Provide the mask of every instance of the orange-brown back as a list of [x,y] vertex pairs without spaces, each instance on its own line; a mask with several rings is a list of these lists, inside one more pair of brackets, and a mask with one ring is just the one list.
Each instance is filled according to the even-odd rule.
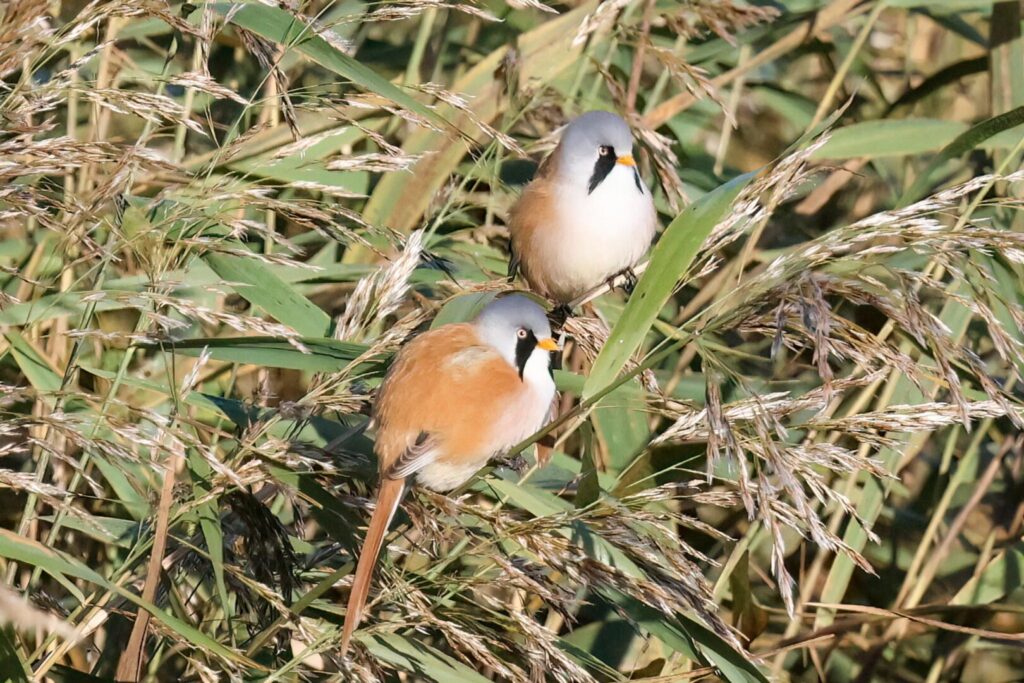
[[403,347],[390,369],[378,395],[374,413],[377,424],[376,450],[382,475],[386,476],[391,468],[424,433],[437,442],[436,462],[458,464],[478,460],[481,466],[493,453],[493,424],[523,388],[517,371],[492,348],[482,342],[471,324],[451,324],[423,333]]

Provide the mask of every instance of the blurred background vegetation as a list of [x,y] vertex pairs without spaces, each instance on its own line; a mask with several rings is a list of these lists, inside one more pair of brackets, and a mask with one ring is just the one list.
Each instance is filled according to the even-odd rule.
[[[1020,211],[1024,108],[1024,3],[975,0],[583,0],[437,0],[224,2],[8,0],[0,6],[0,601],[0,672],[5,680],[105,680],[758,681],[1012,681],[1024,673],[1021,398],[1024,235]],[[336,653],[344,602],[376,478],[367,413],[388,357],[417,329],[465,318],[505,284],[507,209],[570,117],[596,107],[628,116],[665,231],[632,298],[605,292],[570,321],[551,465],[518,474],[498,467],[456,496],[413,492],[388,539],[366,620],[347,661]]]

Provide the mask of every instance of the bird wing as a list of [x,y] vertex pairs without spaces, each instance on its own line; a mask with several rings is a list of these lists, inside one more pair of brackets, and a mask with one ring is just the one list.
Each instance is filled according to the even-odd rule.
[[417,472],[435,459],[439,446],[439,440],[436,436],[424,431],[418,435],[416,441],[401,454],[383,475],[391,479],[404,479]]
[[545,296],[551,295],[548,279],[561,268],[550,262],[552,255],[548,253],[552,237],[561,230],[556,209],[557,199],[551,173],[537,176],[525,189],[509,213],[507,220],[510,239],[510,253],[518,275],[536,292]]
[[384,477],[408,476],[432,462],[491,456],[491,426],[497,417],[506,412],[511,401],[524,388],[517,371],[494,350],[480,341],[473,326],[468,323],[445,326],[423,333],[403,347],[389,371],[375,402],[375,418],[378,425],[375,448]]
[[517,276],[521,276],[535,289],[541,285],[531,281],[529,271],[531,250],[537,249],[533,243],[536,230],[551,227],[550,204],[551,197],[550,186],[558,167],[558,155],[556,151],[548,155],[540,164],[532,180],[525,188],[508,215],[507,224],[510,236],[509,248],[510,254],[508,273],[508,281],[512,282]]

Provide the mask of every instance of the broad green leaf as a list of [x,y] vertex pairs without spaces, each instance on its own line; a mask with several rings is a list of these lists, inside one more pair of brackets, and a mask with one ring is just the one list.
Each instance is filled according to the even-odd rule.
[[659,639],[669,648],[687,657],[690,661],[704,663],[704,659],[698,651],[695,644],[689,636],[670,621],[664,614],[614,590],[607,588],[600,591],[605,598],[625,611],[633,622]]
[[633,354],[640,346],[665,303],[672,294],[680,277],[686,272],[705,239],[730,208],[732,202],[752,178],[752,173],[740,176],[702,197],[676,217],[665,231],[652,251],[648,268],[640,278],[622,314],[612,330],[607,341],[599,353],[583,389],[583,400],[589,399],[612,383]]
[[948,12],[957,11],[980,10],[990,10],[995,0],[887,0],[887,4],[891,7],[896,8],[925,8],[931,11],[944,11]]
[[1000,133],[1024,124],[1024,105],[1015,109],[980,122],[958,136],[938,153],[918,176],[913,184],[903,193],[898,202],[898,206],[906,206],[915,202],[926,194],[930,185],[932,176],[939,167],[947,161],[958,157],[978,147],[987,140]]
[[135,39],[166,35],[170,33],[174,30],[168,23],[156,17],[152,17],[124,24],[117,30],[117,39],[122,40]]
[[[61,519],[61,527],[81,532],[105,544],[109,544],[124,548],[129,548],[135,536],[139,533],[141,526],[137,521],[126,519],[96,515],[90,515],[86,518],[82,518],[72,515],[68,515]],[[53,523],[55,515],[44,515],[39,519]]]
[[329,333],[331,319],[325,312],[293,289],[258,260],[229,254],[211,252],[202,256],[207,264],[242,297],[280,322],[292,328],[300,334],[308,336],[321,336]]
[[[472,321],[482,310],[499,295],[495,292],[475,292],[456,296],[444,304],[431,323],[431,330],[446,324]],[[550,308],[550,303],[531,292],[516,292],[533,300],[545,310]]]
[[977,605],[986,604],[999,600],[1024,587],[1024,541],[1008,547],[991,560],[982,572],[965,583],[949,602],[954,605]]
[[[165,383],[142,379],[124,374],[120,379],[121,386],[134,388],[163,395],[169,397],[177,397],[177,392]],[[229,399],[208,396],[197,391],[189,391],[184,398],[184,403],[211,411],[218,411],[223,412],[222,405],[223,401],[233,402]],[[87,363],[81,363],[79,367],[90,374],[112,381],[117,377],[117,373],[95,367]],[[241,402],[233,401],[240,409],[244,411],[244,407]]]
[[[489,487],[496,491],[510,502],[538,517],[542,517],[573,510],[573,505],[553,494],[526,483],[519,483],[496,477],[491,477],[474,485],[474,489],[484,491]],[[599,535],[595,533],[583,522],[573,522],[560,529],[560,533],[570,539],[588,554],[592,559],[616,568],[634,578],[646,580],[646,576],[640,568],[619,549]]]
[[967,76],[986,71],[989,65],[989,56],[985,56],[970,58],[953,63],[935,72],[918,85],[908,90],[888,107],[888,115],[901,107],[908,106],[923,99],[929,95],[937,92],[941,92],[943,88]]
[[[216,498],[197,505],[196,509],[214,576],[215,586],[225,620],[230,624],[232,615],[224,575],[224,538]],[[213,475],[213,470],[196,449],[190,449],[188,455],[188,466],[192,474],[192,483],[193,499],[204,500],[210,492],[208,484]]]
[[489,679],[485,678],[449,656],[422,643],[394,633],[388,633],[366,636],[360,633],[355,636],[369,649],[374,656],[390,664],[415,676],[417,680],[428,680],[437,683],[489,683]]
[[639,455],[644,451],[651,437],[645,394],[632,385],[618,387],[603,400],[602,405],[594,410],[593,419],[598,434],[607,453],[607,469],[614,474],[623,470]]
[[601,491],[596,464],[595,451],[595,442],[592,428],[589,423],[584,423],[580,429],[580,438],[582,446],[581,465],[582,470],[574,502],[575,508],[584,508],[597,501],[601,495]]
[[816,103],[803,94],[785,91],[781,89],[775,84],[752,84],[748,86],[751,97],[762,106],[781,115],[786,130],[791,131],[791,136],[795,137],[805,130],[813,119],[816,108]]
[[584,376],[563,370],[555,370],[554,375],[556,385],[559,391],[567,391],[577,394],[581,393],[586,379]]
[[752,594],[749,572],[749,551],[745,550],[741,555],[736,565],[729,575],[729,583],[732,599],[733,625],[739,628],[740,632],[745,636],[748,642],[752,642],[764,631],[768,624],[768,614],[755,601]]
[[859,122],[834,130],[826,143],[813,154],[812,159],[822,159],[873,158],[911,155],[940,150],[968,128],[967,124],[954,121],[931,119],[883,119]]
[[695,661],[716,666],[728,683],[767,683],[768,679],[756,666],[716,634],[686,615],[678,615],[673,619],[614,590],[604,588],[600,591],[605,597],[625,610],[638,625],[659,639],[668,647]]
[[60,390],[62,383],[62,377],[50,364],[34,345],[18,332],[11,330],[4,335],[10,347],[10,351],[15,361],[30,383],[35,389],[45,392],[55,392]]
[[199,356],[205,347],[209,349],[211,358],[221,361],[318,372],[333,372],[345,367],[367,350],[365,345],[325,338],[304,338],[300,341],[310,352],[305,353],[286,341],[273,337],[231,337],[227,338],[203,338],[183,340],[162,345],[163,350],[191,356]]
[[[589,668],[599,675],[599,680],[607,679],[613,681],[622,679],[622,675],[617,671],[603,662],[592,649],[577,645],[573,640],[575,629],[572,633],[558,639],[558,646],[582,665]],[[614,624],[614,620],[594,624],[600,627],[609,623]]]
[[[272,152],[232,162],[228,167],[233,170],[259,178],[267,178],[284,182],[310,182],[340,188],[352,193],[365,194],[369,189],[370,175],[367,171],[336,171],[326,169],[322,159],[354,144],[365,136],[364,131],[353,125],[340,126],[331,134],[323,134],[323,139],[293,155],[278,157]],[[368,123],[367,128],[379,129],[384,119]]]
[[0,631],[0,672],[3,672],[3,680],[12,683],[28,683],[30,669],[22,659],[15,644],[14,632],[10,627],[5,625]]
[[718,668],[724,678],[731,683],[768,683],[768,679],[757,666],[737,651],[719,636],[696,620],[683,615],[677,615],[677,620],[681,629],[688,635],[707,659]]
[[[25,326],[36,322],[69,315],[80,315],[85,309],[84,301],[85,292],[70,291],[40,297],[34,300],[10,305],[0,312],[0,325]],[[126,304],[108,299],[102,299],[94,302],[95,311],[103,311],[127,308]]]
[[30,248],[29,243],[26,239],[19,239],[11,237],[0,241],[0,260],[8,265],[12,262],[22,258],[26,255]]
[[[583,464],[580,460],[556,449],[551,453],[551,458],[546,467],[537,472],[531,479],[538,487],[548,491],[560,490],[574,478],[583,472]],[[602,490],[609,491],[614,485],[616,480],[612,475],[600,470],[596,470],[598,482]]]
[[105,579],[94,571],[80,562],[29,538],[21,536],[5,529],[0,529],[0,556],[37,567],[54,577],[71,577],[85,580],[98,585],[104,585]]
[[473,488],[482,491],[492,488],[516,506],[538,517],[548,516],[571,510],[572,505],[559,497],[525,483],[518,483],[497,477],[491,477],[476,483]]
[[150,500],[137,489],[127,475],[128,467],[125,463],[115,462],[108,456],[101,452],[95,452],[93,456],[93,462],[103,475],[104,479],[114,492],[118,503],[136,520],[142,520],[150,514]]
[[[562,638],[562,643],[570,644],[580,651],[591,653],[589,658],[599,657],[603,666],[598,670],[612,680],[618,680],[621,676],[618,671],[637,637],[636,630],[629,621],[615,617],[613,611],[609,610],[599,618],[582,626],[576,626]],[[633,676],[638,675],[634,669]]]
[[431,323],[431,329],[435,329],[440,326],[446,324],[465,322],[472,320],[495,298],[496,294],[492,292],[480,292],[462,295],[454,297],[443,306]]
[[417,100],[410,94],[357,60],[341,52],[319,36],[319,32],[294,15],[282,9],[257,3],[215,3],[214,7],[237,25],[281,45],[295,49],[323,67],[340,75],[365,89],[378,94],[435,123],[443,124],[444,120],[436,111]]

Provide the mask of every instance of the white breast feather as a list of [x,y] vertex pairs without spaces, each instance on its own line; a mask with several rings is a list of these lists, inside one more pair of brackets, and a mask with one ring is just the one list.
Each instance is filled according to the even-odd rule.
[[[549,359],[548,352],[538,348],[531,355],[524,369],[523,378],[523,388],[505,407],[501,414],[495,416],[490,440],[491,446],[488,453],[481,453],[481,460],[488,459],[507,450],[533,434],[548,422],[555,393],[555,386],[548,368]],[[427,464],[417,474],[417,482],[431,489],[439,491],[448,491],[466,483],[485,463],[469,460],[458,466],[447,463],[442,466],[434,463]]]
[[617,164],[591,194],[579,181],[560,184],[557,191],[558,225],[544,226],[538,233],[544,242],[542,249],[548,263],[545,272],[556,274],[550,278],[560,290],[582,293],[625,269],[636,265],[647,252],[656,230],[656,215],[649,190],[645,187],[642,193],[637,187],[633,168]]
[[523,390],[510,402],[501,415],[496,417],[492,435],[493,451],[492,455],[505,451],[530,436],[542,427],[548,420],[555,393],[555,386],[548,367],[548,352],[538,348],[532,353],[525,366],[523,376]]

